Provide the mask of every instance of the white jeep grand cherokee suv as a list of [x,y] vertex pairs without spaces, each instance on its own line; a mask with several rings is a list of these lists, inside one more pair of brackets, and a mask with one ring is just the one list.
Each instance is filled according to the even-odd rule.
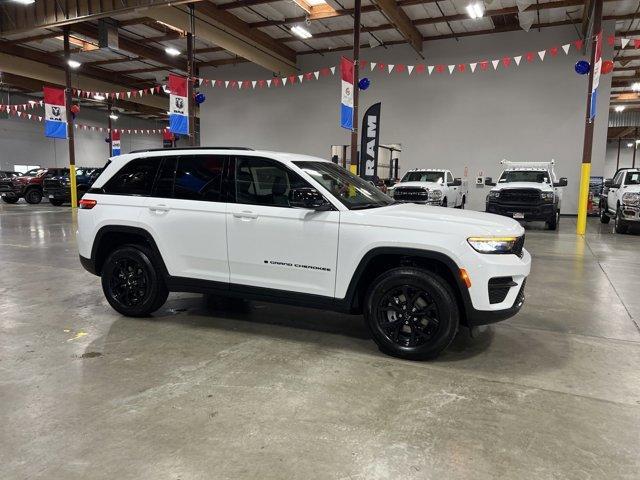
[[524,229],[514,220],[483,213],[407,204],[399,204],[362,179],[331,162],[309,156],[234,148],[189,148],[136,152],[112,158],[89,192],[82,197],[78,219],[78,244],[81,263],[90,272],[101,276],[104,295],[115,310],[127,316],[144,316],[162,307],[170,291],[189,291],[298,305],[351,313],[363,313],[374,340],[384,352],[409,359],[433,358],[451,343],[460,324],[472,326],[494,322],[515,315],[523,304],[525,280],[530,270],[531,257],[523,247]]

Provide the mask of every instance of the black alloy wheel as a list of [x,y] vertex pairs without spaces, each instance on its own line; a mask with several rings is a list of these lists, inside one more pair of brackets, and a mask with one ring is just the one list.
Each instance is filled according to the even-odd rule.
[[39,204],[42,200],[43,195],[40,191],[34,188],[31,188],[33,189],[27,191],[25,195],[25,199],[27,203],[32,204]]
[[610,218],[607,211],[607,207],[606,203],[601,203],[600,208],[600,213],[599,218],[600,216],[600,222],[603,224],[608,224],[610,220]]
[[114,309],[124,315],[136,317],[148,315],[162,306],[167,299],[168,291],[163,279],[159,273],[159,269],[154,264],[151,259],[152,255],[142,247],[133,245],[121,247],[112,252],[106,260],[102,270],[102,283],[103,291],[107,300]]
[[626,221],[622,219],[622,211],[620,206],[618,205],[616,213],[614,228],[616,233],[620,234],[624,234],[627,233],[628,229],[628,225]]
[[456,297],[447,281],[433,272],[416,267],[398,267],[385,272],[375,279],[368,291],[364,303],[364,314],[367,325],[380,350],[390,355],[413,360],[423,360],[434,358],[450,344],[458,330],[460,315]]

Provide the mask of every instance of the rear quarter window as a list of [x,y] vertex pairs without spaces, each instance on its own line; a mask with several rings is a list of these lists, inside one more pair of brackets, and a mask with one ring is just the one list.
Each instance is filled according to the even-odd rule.
[[125,165],[110,179],[106,183],[102,188],[102,193],[118,195],[124,195],[147,196],[151,195],[152,188],[160,165],[161,158],[155,157],[148,157],[133,160]]

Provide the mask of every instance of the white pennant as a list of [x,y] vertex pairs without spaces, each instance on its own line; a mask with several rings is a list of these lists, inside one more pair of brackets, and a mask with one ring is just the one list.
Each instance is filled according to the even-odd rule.
[[228,88],[228,86],[230,82],[231,81],[227,80],[223,83],[225,83],[225,88]]
[[410,76],[412,72],[414,68],[414,66],[413,65],[408,65],[407,67],[408,73]]
[[626,38],[621,38],[621,45],[622,49],[624,49],[630,41],[630,39]]
[[474,73],[477,65],[477,62],[472,63],[468,64],[470,65],[471,72]]
[[336,67],[334,66],[333,66],[331,67],[330,68],[330,69],[333,75],[334,73],[335,75],[335,71]]
[[271,85],[272,80],[270,79],[268,79],[267,82],[267,86],[270,87]]
[[303,75],[301,74],[302,75],[298,75],[299,82],[302,83],[303,79]]
[[204,80],[203,78],[199,78],[199,85],[201,86]]
[[253,79],[252,84],[253,89],[255,89],[257,82],[258,81],[254,80]]
[[287,81],[287,77],[282,77],[282,80],[283,86],[286,86]]
[[497,68],[500,62],[500,60],[492,60],[492,64],[494,68],[494,70],[497,70]]
[[116,98],[119,99],[120,97],[120,92],[116,92]]
[[452,74],[453,70],[455,69],[455,65],[448,65],[448,69],[450,74]]
[[388,67],[388,72],[391,73],[394,67],[394,65],[393,64],[389,64]]
[[562,46],[562,48],[566,55],[568,54],[570,48],[570,44],[566,44]]
[[522,57],[520,54],[519,56],[515,56],[514,58],[516,65],[519,65],[522,58]]
[[538,54],[541,60],[542,61],[543,61],[546,53],[546,50],[541,50],[543,51],[539,51]]
[[370,64],[371,71],[372,71],[376,68],[377,64],[378,63],[372,62]]
[[131,92],[129,91],[125,92],[127,93],[127,97],[130,98],[131,96]]
[[317,71],[314,71],[314,76],[317,81],[319,78],[319,73],[321,72]]
[[434,66],[430,65],[426,68],[428,68],[428,74],[431,75],[434,69]]
[[142,96],[144,92],[144,90],[142,89],[138,91],[139,96]]
[[28,119],[31,119],[32,118],[32,114],[28,114]]

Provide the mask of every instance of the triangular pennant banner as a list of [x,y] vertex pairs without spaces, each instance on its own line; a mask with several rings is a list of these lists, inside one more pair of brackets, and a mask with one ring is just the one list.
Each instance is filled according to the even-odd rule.
[[370,67],[371,71],[372,71],[376,68],[377,64],[376,62],[371,62]]
[[335,70],[336,68],[337,67],[334,66],[330,67],[331,73],[334,74],[335,74]]
[[565,54],[565,55],[569,55],[568,54],[570,48],[570,44],[564,44],[566,45],[562,45],[562,48]]
[[231,81],[227,80],[223,83],[225,84],[225,88],[228,88],[230,82]]
[[267,82],[267,86],[270,87],[271,87],[272,80],[270,79],[268,79]]
[[477,65],[477,62],[473,62],[475,63],[470,63],[469,65],[472,73],[474,73]]
[[551,47],[549,50],[550,54],[554,57],[557,56],[558,52],[558,47]]
[[448,65],[448,69],[450,74],[452,74],[453,70],[455,69],[455,65]]
[[518,67],[521,61],[522,57],[520,54],[519,56],[515,56],[514,59],[515,62]]
[[282,82],[285,87],[288,79],[287,78],[287,77],[282,77]]
[[394,67],[394,65],[393,64],[389,64],[387,67],[388,69],[388,73],[391,73]]
[[255,80],[254,80],[250,83],[252,83],[252,87],[254,90],[257,84],[257,81]]
[[434,66],[430,65],[428,67],[428,74],[431,75],[434,69]]
[[313,74],[316,80],[320,79],[319,78],[319,76],[320,72],[318,71],[314,71]]
[[538,56],[540,57],[541,61],[543,61],[546,53],[546,50],[542,50],[538,52]]
[[492,63],[494,70],[497,70],[498,66],[500,62],[500,60],[492,60]]
[[621,38],[621,45],[622,49],[626,48],[630,40],[631,39],[625,38]]
[[303,75],[301,74],[302,75],[298,75],[299,82],[302,83],[303,79]]
[[414,67],[413,65],[407,65],[408,74],[411,75],[412,71],[413,71]]

